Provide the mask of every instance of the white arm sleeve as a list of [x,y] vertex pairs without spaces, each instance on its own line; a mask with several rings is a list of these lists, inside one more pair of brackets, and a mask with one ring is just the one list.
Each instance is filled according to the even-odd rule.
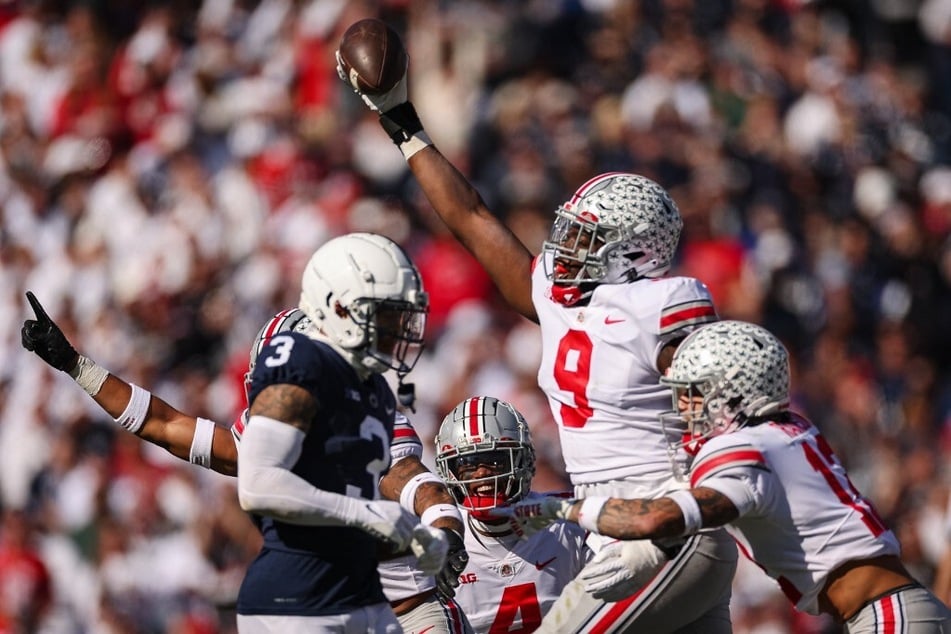
[[305,435],[303,431],[283,422],[263,416],[252,416],[245,429],[238,452],[238,492],[240,505],[245,511],[274,517],[284,522],[303,525],[351,525],[360,514],[359,500],[319,489],[290,471],[299,458]]

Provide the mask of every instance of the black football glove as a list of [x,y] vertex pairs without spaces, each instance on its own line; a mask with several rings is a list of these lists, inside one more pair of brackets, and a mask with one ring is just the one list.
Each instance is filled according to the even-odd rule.
[[65,372],[70,372],[76,367],[79,355],[66,338],[62,331],[50,318],[32,292],[27,291],[26,296],[36,314],[36,319],[29,319],[25,321],[21,329],[21,342],[24,348],[35,353],[52,367]]
[[446,598],[452,598],[455,594],[455,588],[460,585],[459,577],[468,564],[469,556],[465,548],[463,538],[454,530],[446,528],[441,528],[446,534],[449,541],[449,548],[443,568],[436,576],[436,583],[439,594]]

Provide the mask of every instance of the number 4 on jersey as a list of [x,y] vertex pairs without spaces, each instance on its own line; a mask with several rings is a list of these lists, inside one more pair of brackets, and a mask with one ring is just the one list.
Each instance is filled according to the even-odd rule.
[[[505,588],[499,607],[488,634],[516,634],[522,632],[532,632],[540,626],[542,619],[541,611],[537,596],[536,588],[534,583],[526,583]],[[521,612],[521,627],[517,629],[511,629],[514,623]]]

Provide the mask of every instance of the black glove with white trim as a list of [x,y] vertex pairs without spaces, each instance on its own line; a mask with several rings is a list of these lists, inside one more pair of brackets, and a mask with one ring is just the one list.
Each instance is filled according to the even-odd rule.
[[459,577],[466,567],[469,559],[462,536],[454,530],[442,527],[449,541],[449,547],[445,563],[442,569],[436,576],[436,583],[439,594],[446,598],[452,598],[455,594],[455,588],[460,585]]
[[64,372],[74,371],[80,356],[67,339],[61,330],[51,319],[33,293],[27,290],[26,296],[35,313],[37,319],[29,319],[25,321],[21,329],[21,343],[24,348],[35,353],[49,365]]

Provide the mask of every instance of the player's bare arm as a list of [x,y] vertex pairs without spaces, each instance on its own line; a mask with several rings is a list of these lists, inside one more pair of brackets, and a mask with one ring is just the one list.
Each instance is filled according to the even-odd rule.
[[409,165],[431,205],[453,234],[484,267],[507,302],[516,310],[527,318],[537,322],[537,316],[531,300],[531,268],[533,256],[510,229],[486,207],[480,195],[461,173],[435,148],[435,147],[431,146],[410,157]]
[[[451,597],[459,583],[459,575],[465,568],[468,558],[463,540],[464,526],[454,501],[445,484],[427,469],[418,456],[410,455],[397,461],[379,482],[381,497],[399,502],[406,509],[412,496],[413,511],[431,528],[440,529],[448,542],[448,550],[444,565],[436,575],[437,588],[445,597]],[[406,552],[380,550],[380,556],[383,561]],[[408,487],[413,493],[406,493]],[[427,518],[431,513],[433,518]]]
[[[140,438],[160,447],[176,457],[188,462],[197,424],[197,418],[179,410],[152,394],[147,415],[142,426],[136,433]],[[237,449],[230,431],[222,427],[215,427],[212,443],[211,462],[210,467],[217,472],[227,475],[237,475]],[[119,377],[110,373],[94,400],[111,416],[117,418],[121,415],[131,396],[131,386]]]
[[[462,174],[429,142],[415,109],[409,101],[407,84],[408,68],[405,61],[390,59],[403,49],[397,37],[392,46],[374,49],[365,41],[358,69],[350,65],[358,59],[348,53],[347,46],[360,46],[356,41],[342,45],[336,53],[338,76],[360,96],[370,109],[380,114],[381,125],[403,154],[428,200],[450,230],[484,267],[507,302],[525,317],[537,322],[537,317],[531,301],[530,275],[533,255],[504,224],[487,209],[480,195]],[[366,79],[381,77],[382,70],[401,66],[407,70],[399,79],[388,71],[385,92],[367,91],[367,86],[377,84]],[[354,82],[354,71],[361,81]]]
[[[380,492],[383,498],[399,501],[401,492],[406,484],[415,476],[429,471],[417,456],[411,455],[396,462],[389,471],[380,481]],[[429,481],[421,483],[416,489],[414,502],[415,506],[414,512],[418,515],[422,515],[425,510],[437,504],[455,505],[454,500],[443,483],[434,481]],[[457,518],[445,516],[434,520],[430,525],[436,528],[447,528],[461,532],[465,529],[462,524]]]
[[[69,374],[107,414],[118,420],[126,413],[132,401],[133,387],[123,379],[109,372],[90,359],[79,354],[45,310],[33,293],[27,292],[27,298],[37,318],[25,320],[21,333],[22,344],[53,367]],[[180,459],[189,461],[198,418],[180,411],[156,396],[143,391],[144,401],[135,428],[130,430],[141,438],[162,448]],[[216,426],[213,431],[210,462],[205,465],[226,475],[235,475],[237,471],[237,451],[229,431]]]
[[263,416],[280,421],[306,432],[309,430],[313,415],[317,408],[316,400],[307,390],[299,386],[288,384],[275,384],[265,388],[257,395],[249,410],[249,416]]
[[[657,499],[636,499],[628,500],[613,498],[607,501],[598,516],[597,525],[600,534],[623,540],[672,537],[683,535],[685,528],[684,516],[680,506],[668,497],[662,497]],[[739,514],[732,502],[724,495],[710,488],[700,487],[690,491],[700,507],[703,527],[712,527],[724,525],[737,518]],[[576,502],[569,511],[568,518],[577,522],[582,502]]]
[[676,352],[677,348],[683,340],[683,336],[665,344],[658,353],[657,364],[658,371],[663,375],[670,366],[675,352]]

